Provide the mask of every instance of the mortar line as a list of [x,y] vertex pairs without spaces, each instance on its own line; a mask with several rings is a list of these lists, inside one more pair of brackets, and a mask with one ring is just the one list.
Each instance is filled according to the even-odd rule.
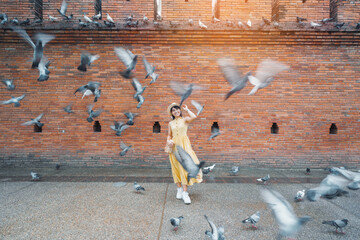
[[162,226],[164,214],[166,201],[168,191],[169,183],[167,183],[166,189],[165,196],[163,204],[163,207],[161,216],[159,230],[157,240],[161,239],[160,238]]

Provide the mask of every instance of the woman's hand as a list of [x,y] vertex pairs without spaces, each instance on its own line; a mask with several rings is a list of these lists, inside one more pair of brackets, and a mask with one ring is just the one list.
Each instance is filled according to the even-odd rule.
[[174,140],[169,140],[168,142],[168,146],[171,148],[175,145],[173,141]]
[[187,105],[184,104],[183,109],[184,111],[188,112],[189,110],[187,106]]

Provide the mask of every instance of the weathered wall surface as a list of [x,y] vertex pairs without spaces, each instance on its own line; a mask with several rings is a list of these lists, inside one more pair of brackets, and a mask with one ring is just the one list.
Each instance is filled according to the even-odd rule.
[[[171,29],[105,30],[63,30],[44,28],[42,32],[56,35],[56,39],[50,42],[45,48],[45,54],[51,62],[49,81],[38,83],[38,69],[31,69],[32,48],[5,26],[0,31],[0,70],[2,79],[13,79],[17,89],[10,92],[3,85],[0,89],[0,101],[26,94],[18,109],[11,105],[0,105],[0,165],[19,165],[23,164],[44,165],[57,163],[80,166],[169,166],[168,158],[164,150],[169,119],[166,110],[168,105],[179,100],[169,86],[171,80],[196,83],[207,88],[200,92],[195,92],[185,103],[195,112],[189,101],[193,99],[205,105],[205,109],[189,129],[189,137],[200,160],[226,165],[238,164],[252,166],[297,167],[323,167],[334,164],[357,166],[360,162],[360,139],[357,132],[360,127],[360,101],[358,97],[360,88],[358,36],[355,32],[331,32],[311,30],[305,31],[253,30],[241,31],[215,30],[211,31]],[[253,96],[247,96],[253,86],[250,85],[224,102],[224,96],[231,88],[225,80],[217,64],[217,59],[224,56],[233,58],[242,72],[255,71],[262,59],[269,58],[288,64],[292,69],[280,73],[269,87],[260,90]],[[113,52],[116,46],[127,47],[140,57],[134,74],[147,88],[144,93],[145,102],[140,109],[136,109],[137,102],[132,98],[134,91],[129,80],[123,79],[118,72],[125,68]],[[98,102],[93,103],[93,97],[81,98],[80,94],[74,95],[74,90],[90,81],[97,81],[101,83],[102,94]],[[126,121],[124,111],[131,111],[139,113],[134,125],[126,130],[120,138],[110,128],[114,121]],[[87,104],[94,104],[94,110],[101,108],[105,110],[97,119],[102,127],[102,132],[93,132],[93,123],[87,123]],[[83,49],[99,56],[85,74],[77,70]],[[156,68],[161,77],[150,86],[141,60],[144,55]],[[43,132],[35,134],[33,126],[22,126],[21,124],[43,113]],[[211,141],[207,141],[213,122],[218,122],[222,134]],[[120,157],[119,140],[134,147],[125,157]],[[163,18],[172,14],[165,9],[177,8],[163,0]],[[66,114],[62,108],[73,103],[74,114]],[[44,1],[44,12],[56,9],[52,3]],[[279,126],[279,134],[270,134],[270,128],[274,122]],[[161,133],[153,133],[153,124],[158,121],[161,126]],[[337,134],[329,134],[329,128],[334,122],[338,129]],[[114,11],[115,18],[122,18],[130,13]],[[31,37],[38,31],[28,27],[27,31]],[[152,6],[147,6],[145,11],[152,12]],[[180,15],[173,14],[175,20],[180,20]],[[226,1],[221,1],[221,9],[225,6]],[[272,14],[268,8],[264,14]],[[220,15],[226,17],[226,9]],[[108,2],[103,2],[104,11]],[[93,13],[92,2],[89,11]],[[311,3],[323,2],[307,0]],[[195,4],[189,0],[186,4]],[[266,0],[265,5],[272,4]]]

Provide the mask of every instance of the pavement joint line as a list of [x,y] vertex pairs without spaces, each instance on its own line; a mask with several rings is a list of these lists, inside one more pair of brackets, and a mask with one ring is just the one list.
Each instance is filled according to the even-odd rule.
[[162,226],[164,214],[166,202],[167,196],[169,185],[169,183],[167,183],[165,195],[164,199],[162,212],[161,216],[159,229],[158,234],[157,240],[161,239],[160,238]]

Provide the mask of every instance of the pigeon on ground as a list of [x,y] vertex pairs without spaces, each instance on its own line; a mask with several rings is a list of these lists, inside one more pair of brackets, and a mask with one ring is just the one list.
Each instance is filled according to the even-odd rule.
[[342,234],[344,234],[343,229],[348,223],[348,219],[341,219],[343,220],[338,219],[337,220],[331,221],[323,221],[322,224],[326,224],[328,225],[335,226],[336,228],[336,233],[340,233],[338,231],[338,229],[340,229]]
[[191,27],[192,25],[193,27],[194,23],[193,19],[189,19],[188,22]]
[[345,179],[344,177],[335,175],[334,174],[330,174],[324,179],[323,179],[319,186],[308,190],[306,193],[306,196],[309,201],[316,201],[320,199],[320,197],[324,197],[330,199],[347,194],[347,192],[343,190],[345,186],[349,183],[349,180]]
[[270,180],[270,176],[268,173],[268,175],[262,178],[257,179],[258,182],[263,182],[264,184],[268,184],[266,183]]
[[129,120],[128,121],[126,124],[129,125],[134,125],[134,119],[138,114],[139,113],[126,112],[124,113]]
[[249,18],[247,22],[247,27],[250,28],[251,28],[252,24],[251,20]]
[[37,81],[42,82],[48,80],[50,72],[48,69],[48,67],[50,63],[45,57],[43,57],[38,65],[39,75],[39,79],[38,77]]
[[204,167],[202,171],[204,173],[202,174],[207,174],[211,172],[212,172],[213,168],[217,165],[215,164],[212,165],[208,167]]
[[136,99],[138,102],[137,108],[140,108],[142,104],[143,104],[145,99],[142,95],[138,95]]
[[237,25],[240,29],[244,29],[245,27],[245,25],[240,21],[238,21]]
[[86,22],[92,23],[94,21],[92,20],[87,16],[86,15],[85,13],[84,16],[83,16]]
[[325,18],[320,21],[324,24],[333,20],[335,19],[333,18]]
[[104,22],[105,26],[110,27],[114,27],[115,25],[115,24],[104,20]]
[[242,76],[241,72],[239,72],[235,64],[234,65],[234,60],[229,58],[222,58],[217,61],[219,66],[223,73],[225,78],[228,82],[228,83],[232,85],[232,89],[226,94],[225,99],[226,100],[232,95],[236,92],[237,92],[243,89],[246,85],[248,81],[251,74],[251,72],[249,72]]
[[0,21],[1,19],[0,25],[2,25],[8,22],[8,17],[6,13],[1,13],[0,16]]
[[33,172],[31,172],[32,181],[37,181],[41,180],[41,176],[37,173]]
[[98,88],[102,85],[98,82],[87,82],[89,83],[85,85],[78,88],[74,93],[75,95],[78,92],[84,93],[83,94],[82,100],[85,96],[93,95],[91,94],[95,95],[94,102],[98,102],[97,101],[101,94],[101,90]]
[[323,25],[318,23],[312,22],[310,22],[310,26],[313,28],[320,27]]
[[263,29],[267,24],[268,26],[272,23],[271,22],[263,17],[262,16],[262,21],[259,26],[258,30],[259,30]]
[[186,84],[179,82],[175,81],[171,81],[170,84],[170,86],[177,95],[181,96],[181,100],[179,105],[181,108],[182,103],[191,95],[193,90],[203,90],[204,88],[198,85],[194,84]]
[[145,77],[146,80],[148,77],[151,77],[152,81],[151,79],[150,84],[154,83],[157,79],[159,75],[155,73],[155,67],[154,67],[149,63],[148,62],[145,57],[145,55],[143,58],[143,62],[145,69],[147,73],[147,75]]
[[126,26],[131,27],[137,27],[139,23],[139,20],[135,20],[137,21],[128,21],[126,22]]
[[197,117],[203,110],[205,105],[201,105],[201,104],[194,100],[191,100],[192,105],[197,109]]
[[117,133],[114,133],[118,136],[121,136],[121,133],[126,129],[131,126],[128,126],[130,125],[125,124],[122,122],[116,122],[115,120],[114,125],[113,125],[109,127]]
[[242,223],[251,223],[252,228],[253,228],[257,229],[256,224],[260,219],[260,213],[258,210],[256,213],[247,218],[242,221]]
[[30,19],[28,18],[25,20],[20,22],[19,25],[23,26],[27,26],[30,25]]
[[303,200],[305,196],[305,190],[300,191],[302,190],[298,191],[294,199],[296,203],[297,202],[303,201]]
[[132,75],[132,71],[135,69],[137,61],[137,57],[139,56],[133,54],[130,50],[122,48],[123,47],[119,47],[114,49],[116,54],[126,67],[127,69],[124,71],[119,73],[125,78],[130,79]]
[[171,218],[170,221],[171,225],[175,228],[172,229],[175,231],[177,231],[180,224],[183,218],[183,216],[178,216],[180,217]]
[[55,169],[58,170],[60,169],[60,164],[56,164]]
[[217,228],[215,224],[210,220],[209,219],[205,214],[204,216],[205,218],[208,222],[210,226],[211,230],[212,231],[205,231],[205,234],[213,240],[225,240],[224,232],[224,228],[222,227]]
[[1,101],[0,104],[4,105],[9,104],[10,104],[14,103],[14,107],[19,107],[20,105],[20,100],[21,100],[26,96],[24,93],[24,95],[17,97],[15,97],[11,96],[11,99],[5,101]]
[[34,119],[31,120],[27,122],[21,124],[27,126],[36,124],[39,128],[40,127],[44,126],[44,123],[42,123],[41,124],[40,119],[43,117],[44,113],[41,113],[39,116]]
[[131,150],[129,149],[133,146],[131,145],[128,146],[122,142],[120,142],[120,148],[123,150],[120,152],[120,156],[125,156],[128,150]]
[[355,27],[355,29],[358,29],[356,30],[360,29],[360,23],[359,21]]
[[248,95],[252,95],[255,94],[258,89],[261,89],[266,87],[274,80],[274,76],[283,71],[289,69],[289,66],[286,65],[276,61],[274,61],[270,59],[265,59],[267,60],[263,60],[257,68],[255,77],[251,75],[249,76],[248,76],[250,83],[255,86],[254,87]]
[[208,27],[199,20],[199,25],[201,29],[207,29]]
[[176,146],[177,151],[174,151],[174,154],[177,160],[188,173],[187,180],[189,182],[191,178],[196,178],[200,170],[205,163],[205,161],[201,161],[199,164],[195,164],[192,158],[191,157],[181,146],[177,145]]
[[87,25],[89,24],[80,20],[82,19],[77,20],[80,22],[78,23],[81,28],[89,26]]
[[111,24],[115,24],[114,20],[113,20],[109,14],[107,12],[107,21],[111,23]]
[[146,86],[142,87],[141,83],[135,78],[133,78],[131,84],[132,82],[132,85],[134,88],[136,92],[133,97],[135,99],[137,99],[137,96],[143,94],[143,93],[146,88]]
[[309,175],[310,175],[311,170],[309,169],[311,168],[306,168],[306,173],[304,174]]
[[149,22],[149,20],[147,16],[146,18],[145,14],[143,18],[143,22],[146,26]]
[[74,113],[72,110],[72,104],[71,104],[67,105],[67,106],[63,108],[65,112],[70,113]]
[[13,90],[15,89],[15,85],[13,84],[13,80],[7,79],[3,80],[2,79],[2,83],[6,86],[7,90]]
[[93,111],[93,105],[88,105],[87,109],[88,108],[89,117],[87,119],[88,122],[90,122],[94,121],[94,118],[98,117],[103,111],[102,109],[96,110],[98,111]]
[[211,129],[211,135],[208,139],[208,141],[209,141],[214,138],[221,134],[218,126],[213,126]]
[[146,190],[135,181],[133,187],[134,187],[134,191],[135,189],[138,194],[140,191],[144,191]]
[[79,65],[77,69],[81,71],[86,72],[87,70],[86,65],[90,66],[93,61],[97,60],[100,56],[98,55],[91,55],[90,53],[84,52],[82,53],[81,54],[81,64]]
[[57,10],[61,16],[62,16],[64,20],[71,20],[73,18],[73,14],[72,14],[69,16],[66,15],[67,8],[68,4],[66,1],[67,0],[63,0],[62,4],[60,9],[57,9]]
[[[19,24],[19,20],[16,18],[15,18],[10,21],[10,22],[15,25],[18,25]],[[0,24],[1,24],[1,23],[0,22]]]
[[279,230],[280,230],[278,239],[281,239],[282,236],[285,236],[294,238],[301,228],[303,224],[307,222],[312,219],[309,217],[304,217],[298,218],[289,202],[279,193],[271,189],[264,188],[261,192],[262,197],[269,207],[271,208],[276,221],[279,226]]
[[100,20],[102,16],[102,14],[100,10],[99,13],[93,16],[92,19],[96,20]]
[[51,22],[55,22],[57,19],[58,18],[51,16],[49,13],[48,16]]
[[230,171],[231,176],[232,175],[236,175],[239,171],[239,167],[237,166],[233,166],[231,170]]
[[44,48],[47,43],[55,38],[55,36],[41,33],[37,33],[34,37],[36,41],[36,44],[34,43],[24,29],[23,29],[19,27],[11,27],[13,31],[17,32],[19,36],[20,36],[26,40],[33,48],[34,49],[33,58],[32,68],[38,68],[38,66],[43,56],[43,54]]
[[305,18],[300,17],[296,17],[296,19],[297,23],[307,21],[307,19]]
[[345,24],[344,22],[342,23],[335,23],[334,25],[337,29],[341,29]]

